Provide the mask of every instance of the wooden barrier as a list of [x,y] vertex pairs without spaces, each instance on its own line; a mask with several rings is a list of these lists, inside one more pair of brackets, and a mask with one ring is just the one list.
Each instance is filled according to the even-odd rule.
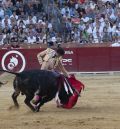
[[[120,71],[120,48],[118,47],[78,47],[74,48],[65,48],[65,55],[63,61],[63,63],[67,70],[71,72],[87,72],[106,71]],[[12,71],[16,71],[20,72],[27,69],[39,69],[40,67],[40,66],[37,59],[37,54],[45,48],[32,48],[28,49],[24,48],[14,49],[5,49],[5,48],[0,50],[0,63],[1,61],[0,68],[3,69],[9,70]]]

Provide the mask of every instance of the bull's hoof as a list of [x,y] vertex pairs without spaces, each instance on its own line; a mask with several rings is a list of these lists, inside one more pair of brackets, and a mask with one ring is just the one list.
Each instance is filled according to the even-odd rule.
[[35,108],[34,112],[39,112],[40,110],[38,106],[35,106]]

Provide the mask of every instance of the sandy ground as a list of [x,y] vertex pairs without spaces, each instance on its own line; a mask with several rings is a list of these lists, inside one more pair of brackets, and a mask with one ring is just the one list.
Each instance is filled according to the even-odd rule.
[[11,111],[9,108],[13,103],[11,97],[11,95],[13,91],[12,82],[14,77],[9,74],[5,74],[1,76],[0,77],[0,81],[10,81],[6,85],[0,88],[0,129],[120,129],[120,76],[118,75],[96,75],[98,76],[90,75],[84,75],[78,77],[85,85],[86,87],[84,91],[79,99],[77,104],[73,109],[69,110],[64,109],[56,108],[56,105],[54,101],[52,101],[44,105],[39,113],[33,113],[24,103],[24,97],[26,96],[19,96],[18,100],[20,104],[20,109],[18,110],[12,109]]

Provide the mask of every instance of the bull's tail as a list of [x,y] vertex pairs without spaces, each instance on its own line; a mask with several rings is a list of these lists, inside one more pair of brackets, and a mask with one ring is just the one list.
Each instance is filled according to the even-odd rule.
[[19,73],[17,73],[5,70],[0,69],[0,72],[5,72],[16,75],[19,75]]

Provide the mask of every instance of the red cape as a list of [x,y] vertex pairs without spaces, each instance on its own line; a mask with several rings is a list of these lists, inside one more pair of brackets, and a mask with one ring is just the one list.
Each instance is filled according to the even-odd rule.
[[[71,85],[80,93],[81,93],[81,90],[84,90],[84,84],[83,84],[79,81],[76,79],[74,75],[71,75],[70,79],[69,77],[68,79]],[[75,106],[75,105],[77,102],[79,96],[77,92],[76,94],[75,90],[74,93],[69,99],[68,103],[67,103],[61,106],[64,108],[69,109],[70,109]]]

